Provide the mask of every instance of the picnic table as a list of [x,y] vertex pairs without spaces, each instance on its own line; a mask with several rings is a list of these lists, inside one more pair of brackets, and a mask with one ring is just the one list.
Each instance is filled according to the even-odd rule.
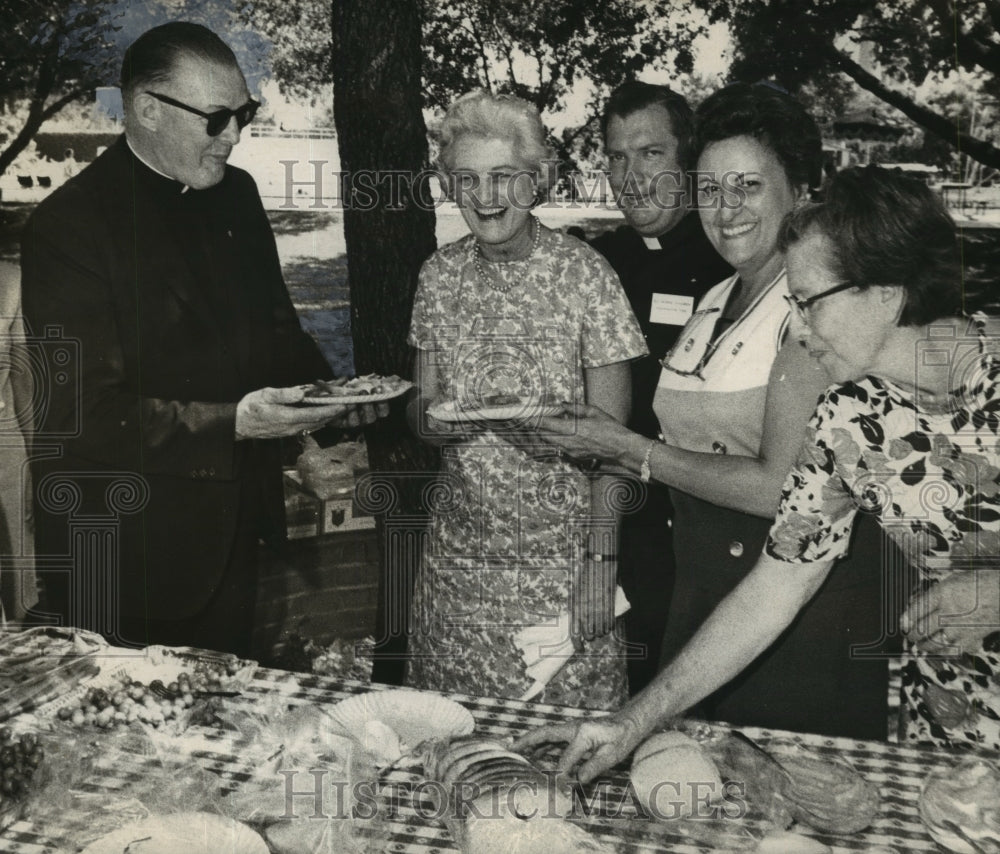
[[[930,772],[951,767],[960,757],[941,750],[924,750],[902,745],[748,728],[741,730],[775,755],[807,748],[812,754],[846,761],[880,789],[880,808],[873,824],[863,832],[845,836],[825,835],[795,825],[794,830],[817,838],[836,852],[860,851],[879,854],[908,854],[943,850],[931,839],[917,811],[921,787]],[[691,854],[716,850],[749,850],[760,825],[747,815],[714,835],[693,820],[657,822],[637,817],[635,800],[630,794],[627,769],[620,766],[582,790],[582,816],[573,820],[621,854],[652,852]],[[419,762],[401,763],[379,780],[380,818],[372,827],[372,850],[404,854],[440,854],[457,848],[444,824],[434,816],[422,787],[424,780]],[[205,769],[218,777],[220,786],[235,791],[254,778],[264,758],[254,752],[244,733],[198,724],[174,737],[167,752],[180,769]],[[384,686],[258,667],[243,692],[225,702],[251,709],[265,705],[289,707],[311,705],[328,708],[358,693],[387,690]],[[543,725],[599,716],[598,712],[508,699],[452,694],[448,696],[471,712],[477,733],[503,739]],[[80,830],[93,820],[93,810],[68,810],[42,824],[28,816],[0,832],[0,853],[53,854],[79,850]],[[164,757],[122,753],[104,766],[96,762],[86,785],[95,804],[104,793],[111,798],[130,780],[139,779]],[[51,703],[24,708],[6,722],[14,728],[41,731],[43,739],[73,738],[72,732],[44,733],[52,718]],[[0,669],[5,659],[43,653],[47,642],[44,635],[27,636],[21,645],[12,634],[0,633]],[[727,733],[726,724],[687,722],[688,730],[708,739]],[[107,656],[124,652],[110,647]]]

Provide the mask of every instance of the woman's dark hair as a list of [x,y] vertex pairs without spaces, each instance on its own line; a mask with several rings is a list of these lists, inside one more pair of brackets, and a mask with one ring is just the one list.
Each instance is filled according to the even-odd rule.
[[160,83],[170,77],[180,56],[186,54],[220,64],[238,66],[237,60],[231,48],[215,33],[201,25],[183,21],[174,21],[152,28],[141,35],[129,46],[124,55],[120,76],[120,85],[125,103],[136,88]]
[[823,203],[802,206],[787,215],[780,237],[782,252],[815,230],[827,238],[832,249],[827,261],[837,279],[863,289],[877,285],[902,286],[906,298],[898,326],[918,326],[961,313],[962,300],[960,259],[955,225],[937,194],[921,182],[892,171],[872,166],[842,170],[834,176],[826,187]]
[[817,124],[801,104],[784,92],[765,84],[734,83],[710,95],[695,111],[694,161],[699,157],[708,144],[739,136],[750,136],[774,152],[781,163],[791,184],[818,188],[822,175],[822,148],[821,135]]
[[677,141],[677,158],[682,169],[690,169],[694,166],[693,147],[694,121],[692,109],[684,97],[666,86],[651,84],[636,80],[630,80],[617,87],[612,93],[604,108],[601,118],[601,129],[602,137],[606,142],[608,125],[612,117],[626,118],[634,113],[655,105],[663,107],[669,115],[672,132]]

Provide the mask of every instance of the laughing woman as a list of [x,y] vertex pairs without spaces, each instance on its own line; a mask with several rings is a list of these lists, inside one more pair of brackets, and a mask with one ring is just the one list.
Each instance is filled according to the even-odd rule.
[[464,413],[497,400],[586,400],[624,421],[630,404],[628,360],[645,353],[644,341],[615,274],[599,255],[579,241],[544,227],[530,211],[548,186],[551,155],[539,115],[532,105],[513,97],[473,91],[451,106],[441,126],[441,161],[454,198],[471,234],[436,251],[422,267],[412,318],[410,343],[417,348],[419,393],[407,408],[412,428],[424,440],[442,446],[442,471],[434,501],[432,529],[416,584],[406,683],[414,687],[516,698],[538,689],[517,642],[519,633],[567,614],[588,642],[561,667],[537,698],[546,702],[597,708],[616,708],[627,695],[621,644],[615,635],[607,597],[586,595],[591,583],[608,590],[607,573],[598,561],[581,559],[579,540],[602,554],[613,550],[613,531],[593,521],[608,516],[605,478],[590,479],[571,465],[530,444],[529,433],[502,422],[439,420],[427,411],[445,403]]

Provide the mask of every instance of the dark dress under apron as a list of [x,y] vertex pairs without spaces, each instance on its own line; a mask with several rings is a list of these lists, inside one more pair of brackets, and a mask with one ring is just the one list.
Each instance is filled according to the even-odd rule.
[[[705,700],[693,713],[737,724],[870,739],[885,739],[887,728],[888,661],[882,642],[883,612],[882,575],[884,538],[873,519],[860,520],[849,557],[835,566],[823,587],[780,638],[739,676]],[[667,442],[689,450],[755,456],[759,454],[768,377],[787,321],[787,307],[781,295],[788,290],[783,273],[751,307],[726,330],[698,378],[664,370],[653,404]],[[773,520],[720,507],[672,488],[676,580],[661,657],[664,665],[678,653],[718,604],[755,566]],[[711,335],[711,325],[693,321],[677,341],[681,349],[691,340],[685,368],[693,370]],[[718,308],[721,313],[735,284],[735,276],[710,291],[698,309]],[[733,643],[739,643],[739,626],[733,626]]]

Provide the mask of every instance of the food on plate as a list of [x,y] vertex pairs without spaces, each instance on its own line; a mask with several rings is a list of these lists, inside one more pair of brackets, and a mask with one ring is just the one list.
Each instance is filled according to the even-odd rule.
[[427,411],[430,416],[441,421],[450,422],[485,420],[523,420],[531,417],[560,415],[564,410],[556,399],[549,395],[521,395],[510,393],[496,393],[468,397],[457,400],[448,400],[431,405]]
[[30,794],[35,776],[44,759],[44,750],[36,734],[32,732],[25,732],[16,738],[10,727],[1,727],[0,732],[0,830],[20,818],[27,798]]
[[919,807],[921,818],[936,841],[951,851],[972,853],[978,850],[1000,850],[1000,768],[981,759],[966,758],[949,770],[932,773],[925,782],[920,796]]
[[459,411],[470,412],[496,408],[518,408],[528,411],[543,407],[549,407],[557,405],[558,401],[552,396],[548,394],[543,395],[523,394],[504,392],[494,392],[475,396],[454,402],[456,407]]
[[384,395],[395,395],[403,393],[412,386],[411,382],[403,379],[396,375],[382,376],[374,373],[347,380],[341,378],[333,380],[318,380],[305,388],[305,397],[311,399],[328,399],[335,403],[337,398]]
[[155,816],[119,829],[88,845],[80,854],[179,854],[269,854],[267,845],[262,837],[244,824],[218,815],[204,812],[184,812]]
[[497,741],[475,735],[451,740],[434,741],[425,747],[423,759],[425,778],[437,784],[429,789],[436,808],[463,851],[484,854],[556,854],[582,851],[598,852],[606,850],[596,838],[565,821],[574,806],[570,786],[537,768],[529,760]]
[[711,749],[712,755],[724,776],[744,786],[747,799],[780,828],[787,828],[795,819],[817,830],[834,834],[847,834],[862,831],[870,825],[879,807],[878,788],[845,763],[832,761],[808,754],[801,748],[794,754],[772,755],[735,730]]
[[511,393],[495,393],[483,395],[474,401],[465,401],[459,402],[459,408],[463,410],[474,410],[491,407],[508,406],[515,406],[532,400],[530,398]]
[[639,802],[648,816],[660,820],[670,820],[689,816],[703,808],[706,801],[710,804],[722,800],[723,784],[714,762],[697,741],[680,731],[669,731],[655,734],[637,748],[634,755],[630,775],[633,789]]

